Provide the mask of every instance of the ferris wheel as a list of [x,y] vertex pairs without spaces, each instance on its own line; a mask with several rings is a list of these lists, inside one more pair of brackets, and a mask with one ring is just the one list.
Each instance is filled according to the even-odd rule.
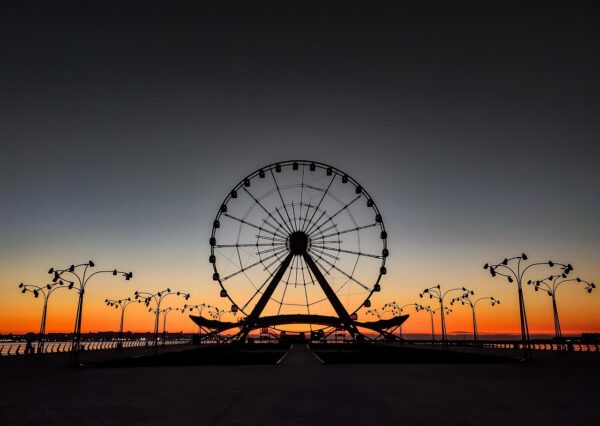
[[209,260],[213,267],[213,279],[220,287],[220,296],[231,300],[231,311],[243,315],[240,332],[244,337],[252,329],[267,324],[281,326],[292,324],[325,325],[333,318],[354,336],[359,334],[355,323],[357,311],[364,306],[369,307],[372,294],[381,290],[381,279],[386,273],[386,260],[388,256],[387,235],[381,214],[373,199],[358,181],[339,169],[319,162],[297,160],[274,163],[250,173],[231,189],[220,206],[213,223],[210,241],[211,252]]

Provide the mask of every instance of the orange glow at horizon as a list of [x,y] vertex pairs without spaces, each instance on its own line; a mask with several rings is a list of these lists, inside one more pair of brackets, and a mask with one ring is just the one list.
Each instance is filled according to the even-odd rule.
[[[476,297],[491,295],[501,300],[501,304],[493,307],[484,301],[477,305],[477,321],[479,334],[520,334],[516,288],[484,277],[486,286],[465,286],[476,289]],[[121,310],[105,306],[104,299],[109,295],[113,298],[131,297],[134,290],[142,286],[104,277],[87,288],[84,305],[83,332],[118,331]],[[600,332],[598,301],[596,292],[588,294],[574,285],[571,289],[563,288],[557,298],[562,330],[565,335],[576,335],[583,332]],[[21,294],[15,284],[14,291],[3,290],[3,308],[0,314],[0,334],[13,333],[38,332],[43,302],[41,298],[35,299],[32,294]],[[47,332],[73,332],[77,296],[74,291],[58,290],[52,296],[49,303],[47,321]],[[554,330],[550,297],[534,292],[528,287],[524,287],[530,334],[552,334]],[[191,304],[207,303],[224,309],[228,308],[218,294],[217,285],[210,281],[202,286],[182,286],[174,290],[189,291],[193,294],[189,301],[177,296],[170,296],[164,300],[162,307],[182,307],[184,303]],[[419,298],[418,293],[424,287],[394,289],[389,285],[383,291],[372,298],[372,307],[381,309],[382,305],[392,300],[408,303],[421,303],[435,308],[439,307],[437,299]],[[154,326],[154,315],[142,304],[132,303],[126,309],[124,331],[139,332],[151,332]],[[448,333],[469,335],[472,331],[471,309],[466,305],[455,304],[446,319]],[[402,328],[405,334],[431,334],[431,328],[429,312],[417,312],[410,305],[402,313],[411,315]],[[198,329],[187,315],[196,313],[172,311],[167,318],[167,331],[174,333],[178,332],[191,333]],[[366,315],[364,307],[359,313],[359,321],[375,321],[376,317]],[[439,310],[434,317],[435,333],[440,333]],[[223,315],[223,321],[234,321],[231,312]],[[161,287],[156,283],[152,287],[154,292]],[[162,332],[162,317],[159,325]],[[392,281],[393,275],[385,280]],[[384,318],[390,317],[388,312]]]

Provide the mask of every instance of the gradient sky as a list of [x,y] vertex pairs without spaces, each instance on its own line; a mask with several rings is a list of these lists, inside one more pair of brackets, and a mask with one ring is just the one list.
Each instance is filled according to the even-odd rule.
[[[118,327],[118,315],[101,304],[105,298],[128,297],[135,289],[156,290],[168,287],[192,292],[191,302],[221,303],[207,262],[212,219],[228,190],[249,172],[274,161],[298,158],[326,162],[352,174],[375,198],[389,231],[390,267],[374,306],[393,300],[402,303],[416,302],[419,291],[438,282],[447,288],[464,285],[502,300],[502,306],[480,310],[480,332],[518,332],[518,312],[515,286],[488,276],[480,265],[525,251],[532,259],[572,262],[575,276],[600,282],[600,125],[599,16],[581,5],[525,7],[510,3],[391,6],[347,2],[333,8],[313,3],[217,2],[213,5],[192,6],[140,2],[128,7],[115,3],[20,3],[0,5],[0,203],[0,332],[37,330],[41,302],[18,292],[18,282],[45,283],[48,267],[94,260],[99,267],[133,270],[135,279],[127,282],[107,277],[89,285],[83,330],[106,330]],[[558,298],[564,332],[600,331],[600,297],[573,286],[562,288]],[[71,331],[75,312],[75,293],[56,293],[50,307],[48,331]],[[526,294],[532,333],[553,330],[550,298],[527,289]],[[152,317],[138,306],[132,308],[125,328],[140,331],[152,328]],[[465,307],[447,320],[450,333],[470,330],[470,315]],[[416,314],[407,322],[406,332],[428,332],[427,315]],[[172,330],[194,330],[187,318],[171,314]]]

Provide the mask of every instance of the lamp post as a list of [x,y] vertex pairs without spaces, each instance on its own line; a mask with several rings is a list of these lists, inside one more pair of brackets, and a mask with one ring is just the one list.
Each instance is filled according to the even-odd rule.
[[176,311],[180,311],[183,313],[185,310],[185,308],[180,308],[168,307],[161,310],[160,309],[160,314],[161,312],[163,316],[163,320],[162,341],[162,346],[165,347],[166,345],[166,337],[167,333],[166,331],[167,317],[169,313],[170,312],[175,310]]
[[22,293],[31,292],[37,299],[41,293],[43,297],[43,306],[38,343],[37,352],[39,355],[43,355],[45,339],[45,333],[47,312],[47,308],[50,295],[56,290],[60,288],[66,288],[67,286],[61,279],[57,282],[50,283],[42,286],[23,284],[25,283],[20,283],[18,287],[20,288]]
[[123,348],[123,332],[125,311],[127,307],[132,303],[141,303],[141,300],[133,300],[129,297],[125,299],[114,300],[112,299],[105,299],[105,304],[110,307],[121,310],[119,332],[119,340],[117,345],[117,349],[120,350]]
[[443,292],[439,284],[436,286],[431,287],[423,290],[423,292],[419,294],[420,298],[423,298],[425,294],[428,294],[430,299],[438,299],[440,306],[439,308],[440,312],[441,324],[441,333],[442,343],[445,348],[447,345],[447,335],[445,319],[444,298],[451,292],[458,291],[474,293],[470,290],[464,287],[458,288],[453,288]]
[[491,307],[501,303],[499,300],[492,297],[482,297],[475,300],[470,298],[471,293],[466,293],[452,300],[450,304],[452,305],[459,302],[463,305],[468,305],[471,309],[472,313],[473,331],[473,340],[476,341],[478,340],[478,332],[476,316],[476,307],[478,303],[484,300],[490,300]]
[[545,292],[552,297],[552,302],[553,314],[555,329],[555,337],[558,341],[562,341],[562,335],[556,300],[556,292],[561,285],[568,282],[574,282],[579,283],[585,286],[584,289],[590,294],[597,286],[593,283],[582,279],[578,277],[574,278],[567,278],[566,273],[556,275],[552,275],[546,278],[534,281],[528,280],[527,284],[534,284],[535,288],[535,291],[541,291]]
[[531,354],[529,343],[529,333],[522,287],[523,280],[527,271],[534,267],[546,266],[551,268],[558,267],[562,270],[562,274],[567,275],[572,271],[573,267],[569,264],[556,263],[550,260],[547,262],[536,262],[525,265],[521,263],[528,260],[527,254],[523,253],[521,255],[510,258],[506,258],[498,264],[490,264],[486,263],[482,268],[488,269],[492,277],[501,276],[506,277],[509,283],[516,281],[519,301],[521,336],[523,355],[525,359],[530,358]]
[[430,306],[419,305],[418,308],[419,310],[423,310],[429,313],[430,317],[431,325],[431,335],[432,345],[435,341],[435,334],[434,317],[434,313],[435,311],[430,308]]
[[[168,288],[167,289],[154,293],[139,291],[134,292],[135,298],[140,300],[149,308],[149,312],[155,312],[154,339],[154,353],[156,354],[158,350],[159,319],[161,310],[161,304],[165,297],[172,295],[181,296],[187,301],[191,294],[178,291],[176,292],[170,290],[172,289]],[[150,302],[155,304],[154,308],[150,307]]]
[[[213,306],[207,306],[209,309],[209,315],[214,319],[220,322],[221,322],[221,317],[226,313],[231,313],[234,311],[226,311],[217,307]],[[217,337],[221,338],[221,333],[220,331],[217,333]]]
[[[101,270],[88,274],[89,269],[95,267],[94,262],[90,260],[86,263],[75,265],[70,265],[70,267],[63,269],[50,268],[48,274],[54,274],[52,281],[56,282],[62,279],[70,282],[69,289],[74,288],[78,291],[79,295],[71,352],[71,365],[76,366],[79,362],[79,353],[81,349],[81,336],[82,314],[85,290],[86,286],[93,277],[100,274],[110,273],[114,276],[120,275],[129,281],[133,276],[132,272],[124,272],[116,269],[112,270]],[[69,274],[66,276],[74,279],[65,279],[64,274]]]
[[[205,308],[211,306],[204,303],[200,304],[192,305],[189,305],[185,304],[183,310],[188,309],[190,313],[194,311],[192,310],[196,310],[198,312],[198,316],[201,317],[202,313]],[[202,332],[202,330],[201,325],[198,325],[198,335],[201,336]]]
[[[386,308],[391,308],[391,312],[395,315],[401,315],[403,311],[403,309],[410,306],[414,306],[417,311],[418,311],[419,305],[416,303],[408,303],[404,305],[400,306],[395,301],[388,303],[383,306],[384,312]],[[399,335],[400,339],[403,339],[403,322],[399,327]]]

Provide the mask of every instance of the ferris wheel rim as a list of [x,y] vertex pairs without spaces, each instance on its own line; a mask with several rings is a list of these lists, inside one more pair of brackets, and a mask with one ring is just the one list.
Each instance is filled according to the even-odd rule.
[[[222,201],[213,221],[211,232],[211,241],[215,240],[221,217],[225,216],[240,221],[240,226],[244,224],[251,225],[251,224],[227,214],[227,204],[234,198],[233,194],[240,189],[250,186],[250,182],[256,178],[264,178],[267,172],[272,173],[281,173],[284,167],[291,167],[296,169],[301,166],[309,167],[311,172],[317,169],[326,170],[328,176],[333,176],[332,183],[336,176],[341,176],[344,183],[352,183],[357,189],[358,198],[363,195],[367,200],[367,206],[374,210],[381,234],[382,252],[387,254],[381,257],[381,266],[374,284],[370,289],[363,303],[348,313],[353,316],[370,300],[380,283],[383,275],[387,274],[386,265],[388,256],[387,233],[381,213],[377,205],[367,190],[352,176],[338,168],[322,162],[310,160],[285,160],[268,164],[251,172],[234,185]],[[244,315],[249,315],[236,302],[228,291],[218,270],[216,262],[211,260],[213,267],[213,281],[217,281],[221,290],[225,292],[225,296],[237,310]],[[215,246],[211,242],[211,259],[216,257]],[[269,231],[262,227],[258,227],[259,231]],[[328,187],[324,192],[323,198],[328,192]],[[281,203],[285,206],[285,201]]]

